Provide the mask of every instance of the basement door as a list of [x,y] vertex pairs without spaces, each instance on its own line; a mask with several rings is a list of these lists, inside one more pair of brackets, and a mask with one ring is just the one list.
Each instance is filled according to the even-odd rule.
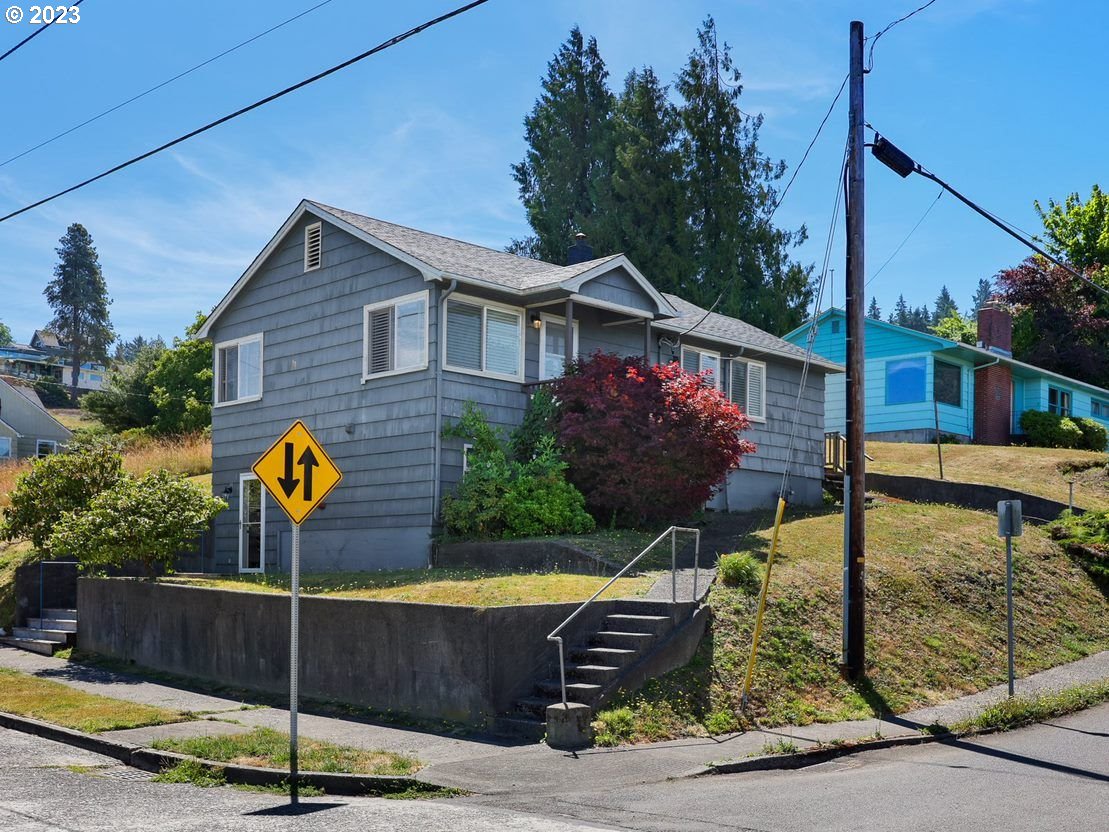
[[264,571],[264,551],[266,536],[266,527],[264,489],[260,481],[253,474],[245,473],[240,475],[239,530],[239,573],[260,573]]

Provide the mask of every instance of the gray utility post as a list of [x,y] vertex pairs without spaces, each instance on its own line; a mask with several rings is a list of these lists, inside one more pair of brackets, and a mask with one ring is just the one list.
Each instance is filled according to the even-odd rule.
[[1013,603],[1013,558],[1012,537],[1022,536],[1022,505],[1020,500],[1007,500],[998,502],[998,535],[1006,539],[1006,574],[1007,620],[1008,670],[1008,694],[1011,698],[1014,694],[1014,653],[1015,649]]
[[293,805],[298,804],[298,728],[297,723],[298,711],[299,631],[300,538],[300,524],[292,524],[291,583],[291,598],[290,679],[290,800]]
[[862,21],[852,21],[850,27],[849,115],[849,144],[845,211],[847,230],[846,285],[847,348],[846,405],[847,456],[844,479],[845,513],[844,593],[844,664],[847,676],[855,680],[865,673],[865,367],[864,340],[865,313],[864,200],[864,37]]

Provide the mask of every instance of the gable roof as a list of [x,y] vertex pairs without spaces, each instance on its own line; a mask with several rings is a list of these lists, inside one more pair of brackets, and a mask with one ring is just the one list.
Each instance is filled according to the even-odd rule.
[[[903,336],[916,338],[929,343],[936,348],[947,348],[955,346],[959,343],[936,335],[904,327],[874,318],[866,317],[865,326],[879,328],[895,332]],[[832,317],[846,318],[846,312],[842,309],[835,306],[824,311],[815,319],[817,326]],[[790,339],[807,331],[814,322],[808,321],[785,335],[784,338]]]
[[45,438],[55,438],[62,442],[72,437],[72,432],[58,421],[44,408],[22,393],[18,387],[0,379],[0,415],[10,428],[25,436]]
[[670,304],[622,253],[568,266],[561,266],[512,254],[361,215],[309,200],[303,200],[213,311],[198,332],[196,337],[205,338],[218,318],[245,286],[291,229],[306,213],[325,220],[420,271],[426,280],[449,279],[523,296],[545,290],[577,291],[583,281],[616,268],[624,268],[657,306],[661,316],[668,317],[678,314]]
[[[762,354],[804,362],[806,355],[806,350],[738,319],[716,313],[712,313],[675,295],[665,294],[666,299],[680,312],[677,317],[654,323],[653,328],[685,334],[692,327],[696,327],[689,335],[727,343],[741,347],[746,355],[749,350],[755,356]],[[813,354],[812,365],[830,372],[842,372],[845,368]]]

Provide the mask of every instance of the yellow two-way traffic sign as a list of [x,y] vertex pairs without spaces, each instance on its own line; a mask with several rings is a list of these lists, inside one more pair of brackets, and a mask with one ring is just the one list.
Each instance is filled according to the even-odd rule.
[[298,420],[253,465],[252,470],[295,525],[299,526],[342,480],[343,475],[302,421]]

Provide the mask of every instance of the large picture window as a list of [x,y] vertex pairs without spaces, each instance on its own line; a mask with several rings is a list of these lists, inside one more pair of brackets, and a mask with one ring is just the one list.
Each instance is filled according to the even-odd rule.
[[900,359],[887,361],[885,366],[886,374],[886,404],[891,405],[922,402],[926,400],[926,360],[923,356],[918,358]]
[[428,365],[427,354],[427,319],[428,293],[424,291],[385,302],[364,306],[364,347],[363,380],[393,374],[425,369]]
[[451,297],[446,304],[445,366],[449,369],[523,381],[523,310],[505,306],[495,305],[471,299]]
[[737,358],[730,361],[728,398],[741,408],[749,419],[756,421],[766,421],[766,365],[761,362],[743,360]]
[[958,407],[962,407],[962,392],[961,388],[962,376],[962,368],[958,365],[948,363],[936,360],[934,364],[934,398],[939,403]]
[[215,346],[215,379],[216,405],[258,400],[262,395],[262,334],[256,334],[232,341],[222,342]]

